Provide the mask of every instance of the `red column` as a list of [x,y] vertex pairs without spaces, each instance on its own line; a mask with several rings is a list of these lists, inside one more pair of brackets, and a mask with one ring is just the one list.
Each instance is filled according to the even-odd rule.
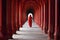
[[60,0],[55,0],[55,31],[54,36],[54,40],[60,40]]
[[39,9],[40,7],[39,11],[40,11],[39,16],[39,20],[40,24],[39,22],[41,28],[41,4],[40,6]]
[[41,6],[41,29],[42,27],[42,4]]
[[42,30],[43,30],[44,18],[44,6],[42,2],[41,7],[41,26]]
[[44,23],[43,28],[45,33],[49,32],[48,31],[48,1],[46,0],[44,4]]
[[49,0],[49,27],[48,25],[49,29],[48,27],[48,33],[49,39],[53,39],[54,35],[52,34],[54,34],[55,22],[55,0]]
[[19,1],[19,22],[21,28],[22,26],[22,0],[21,3]]
[[18,9],[17,19],[18,31],[20,27],[19,24],[19,0],[18,0],[18,4],[17,11]]
[[[36,22],[39,25],[39,27],[41,27],[41,24],[40,23],[41,23],[41,18],[40,15],[42,14],[40,13],[41,11],[40,10],[41,8],[40,8],[41,6],[39,5],[38,9],[36,10]],[[37,13],[38,13],[38,14]],[[38,15],[38,16],[37,15]]]
[[16,21],[15,19],[16,23],[16,30],[19,30],[19,0],[16,0]]
[[12,33],[15,33],[16,31],[16,22],[15,24],[16,20],[15,22],[16,18],[15,20],[16,8],[16,3],[15,5],[16,0],[12,0],[11,5],[11,15],[12,19],[11,17],[12,27]]
[[16,0],[16,30],[19,30],[19,2],[20,1]]
[[1,10],[2,14],[2,24],[1,22],[2,26],[2,29],[1,29],[3,37],[1,40],[8,40],[7,35],[7,27],[6,22],[7,24],[6,18],[7,20],[6,15],[6,0],[2,0],[1,3],[2,1],[2,12]]
[[0,39],[3,39],[2,28],[2,0],[0,0]]
[[7,33],[8,37],[8,38],[12,38],[12,26],[11,22],[12,24],[11,19],[11,0],[7,0],[6,3],[6,10],[7,16],[6,14],[7,20],[6,18],[7,22],[7,31],[8,35]]

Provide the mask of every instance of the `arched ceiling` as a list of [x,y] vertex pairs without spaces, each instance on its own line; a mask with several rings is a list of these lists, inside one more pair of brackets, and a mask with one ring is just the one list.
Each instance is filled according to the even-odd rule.
[[20,0],[22,5],[22,10],[25,11],[29,9],[29,8],[33,8],[35,10],[36,8],[37,10],[40,5],[41,1],[41,0]]

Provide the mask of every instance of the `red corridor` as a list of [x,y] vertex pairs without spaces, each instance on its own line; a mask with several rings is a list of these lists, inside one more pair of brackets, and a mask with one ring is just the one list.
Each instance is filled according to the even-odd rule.
[[[56,40],[60,40],[60,0],[0,0],[0,40],[5,40],[12,39],[12,35],[17,33],[15,32],[20,29],[18,28],[22,28],[25,23],[28,19],[28,14],[31,13],[32,13],[33,17],[33,21],[39,26],[39,28],[43,29],[41,30],[45,32],[44,33],[48,35],[48,40],[52,40],[50,39]],[[30,21],[32,20],[30,19],[29,19]],[[28,23],[31,24],[33,23]],[[31,26],[31,25],[30,24],[30,26]]]

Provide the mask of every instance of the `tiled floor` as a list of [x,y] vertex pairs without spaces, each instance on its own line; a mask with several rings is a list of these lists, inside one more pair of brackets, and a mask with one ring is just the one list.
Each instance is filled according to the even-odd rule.
[[32,24],[32,25],[31,29],[28,25],[28,22],[26,22],[23,26],[23,28],[20,28],[20,31],[16,31],[17,34],[13,34],[12,38],[13,36],[13,39],[8,39],[11,40],[49,40],[46,38],[48,38],[47,34],[44,34],[43,32],[34,21]]

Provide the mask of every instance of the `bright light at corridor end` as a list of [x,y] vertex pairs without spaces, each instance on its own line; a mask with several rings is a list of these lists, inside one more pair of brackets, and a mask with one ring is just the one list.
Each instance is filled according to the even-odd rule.
[[30,13],[29,12],[28,17],[31,15],[33,19],[33,15],[34,14]]

